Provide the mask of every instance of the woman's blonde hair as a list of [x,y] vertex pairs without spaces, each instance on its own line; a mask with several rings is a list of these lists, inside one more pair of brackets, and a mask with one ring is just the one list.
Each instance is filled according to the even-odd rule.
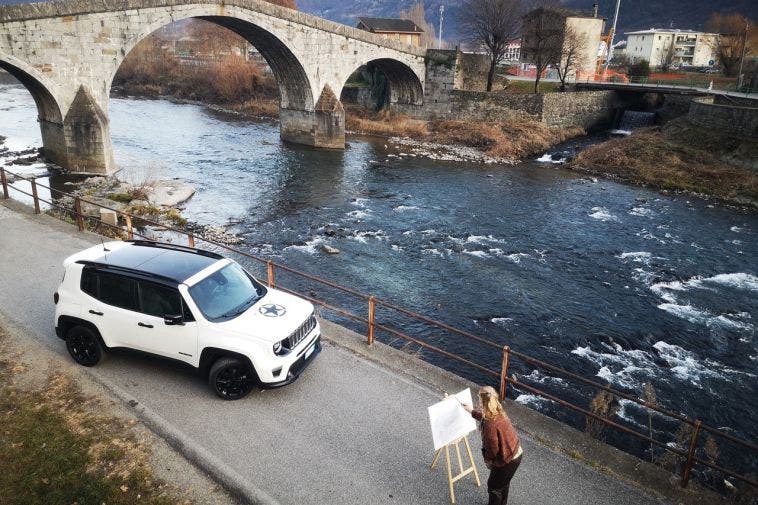
[[487,420],[491,420],[500,415],[505,416],[505,412],[499,399],[499,395],[493,387],[489,386],[484,386],[479,391],[479,397],[481,402],[483,417]]

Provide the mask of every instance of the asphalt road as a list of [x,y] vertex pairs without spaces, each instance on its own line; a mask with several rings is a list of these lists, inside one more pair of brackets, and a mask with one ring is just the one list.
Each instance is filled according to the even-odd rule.
[[[321,355],[296,383],[282,389],[254,392],[242,401],[226,402],[216,399],[202,379],[185,369],[156,359],[140,357],[127,353],[112,354],[93,371],[103,381],[121,388],[263,491],[284,504],[449,504],[444,466],[429,470],[433,449],[426,408],[439,400],[438,395],[425,387],[327,342]],[[73,226],[52,225],[43,218],[10,210],[0,204],[0,312],[35,335],[38,340],[64,356],[65,344],[54,335],[52,295],[62,276],[61,262],[66,256],[92,244],[92,239],[77,233]],[[578,505],[645,504],[663,503],[638,490],[550,450],[522,435],[523,463],[512,484],[510,504]],[[459,504],[486,503],[486,470],[479,454],[480,441],[475,433],[470,438],[483,480],[479,489],[467,478],[455,484]]]

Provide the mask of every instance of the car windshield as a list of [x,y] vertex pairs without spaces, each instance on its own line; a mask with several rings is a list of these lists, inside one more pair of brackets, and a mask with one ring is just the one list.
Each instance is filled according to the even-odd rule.
[[192,298],[206,319],[212,321],[229,320],[243,313],[266,293],[264,287],[247,274],[243,268],[235,262],[230,264],[213,273],[190,288],[189,292]]

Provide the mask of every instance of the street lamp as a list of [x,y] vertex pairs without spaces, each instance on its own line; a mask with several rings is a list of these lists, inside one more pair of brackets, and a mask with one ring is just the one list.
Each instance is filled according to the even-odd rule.
[[749,25],[747,17],[745,19],[745,29],[743,41],[743,47],[738,75],[737,92],[742,88],[743,80],[743,66],[746,53],[748,29]]
[[439,12],[440,13],[439,28],[438,49],[441,49],[442,41],[443,27],[444,9],[444,5],[440,5]]

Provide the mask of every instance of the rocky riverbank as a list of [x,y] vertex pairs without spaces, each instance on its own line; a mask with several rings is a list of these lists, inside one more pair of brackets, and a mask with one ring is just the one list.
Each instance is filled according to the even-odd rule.
[[690,123],[683,117],[660,127],[640,129],[628,137],[609,140],[589,147],[581,152],[567,164],[569,168],[619,180],[625,182],[652,187],[661,190],[686,192],[709,196],[730,203],[758,208],[758,139],[737,137],[701,128]]

